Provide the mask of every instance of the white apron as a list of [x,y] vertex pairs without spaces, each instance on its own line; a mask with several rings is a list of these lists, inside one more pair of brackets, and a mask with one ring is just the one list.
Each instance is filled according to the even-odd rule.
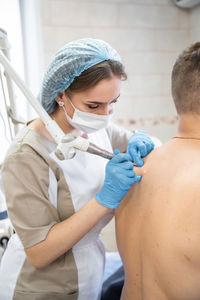
[[[99,236],[102,229],[111,219],[113,216],[113,210],[110,213],[103,217],[103,219],[82,238],[73,248],[73,252],[78,272],[79,295],[78,300],[95,300],[100,299],[101,288],[105,262],[105,251],[104,246]],[[103,184],[105,175],[105,167],[108,161],[102,157],[79,151],[78,150],[76,155],[73,159],[65,161],[59,161],[53,153],[51,157],[59,164],[63,171],[70,190],[75,211],[77,211],[96,195],[95,194],[101,189]],[[96,145],[111,152],[113,151],[109,138],[105,130],[104,129],[89,135],[89,140]]]

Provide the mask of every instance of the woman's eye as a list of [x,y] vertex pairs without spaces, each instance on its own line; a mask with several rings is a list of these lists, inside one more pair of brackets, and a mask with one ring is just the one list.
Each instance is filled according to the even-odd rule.
[[119,100],[117,99],[111,102],[111,104],[113,104],[117,102]]
[[[97,109],[102,105],[100,104],[87,104],[87,107],[90,109]],[[117,99],[108,104],[111,105],[117,102],[119,100]]]
[[92,109],[96,109],[100,106],[98,105],[88,105],[88,108]]

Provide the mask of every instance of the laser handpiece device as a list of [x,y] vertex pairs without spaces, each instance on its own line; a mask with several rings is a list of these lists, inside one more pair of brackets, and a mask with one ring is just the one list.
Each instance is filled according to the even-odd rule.
[[72,158],[76,155],[76,150],[79,150],[87,152],[92,154],[97,155],[109,160],[114,157],[114,154],[97,146],[89,141],[90,140],[75,135],[73,134],[68,134],[63,137],[63,138],[60,143],[59,143],[55,152],[55,154],[60,160],[64,160],[66,158]]

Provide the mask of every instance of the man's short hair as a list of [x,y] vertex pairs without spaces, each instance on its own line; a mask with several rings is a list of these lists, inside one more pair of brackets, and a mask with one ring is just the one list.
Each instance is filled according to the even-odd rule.
[[196,42],[184,51],[178,58],[174,65],[172,73],[172,94],[176,108],[178,114],[184,114],[191,113],[200,114],[200,42]]

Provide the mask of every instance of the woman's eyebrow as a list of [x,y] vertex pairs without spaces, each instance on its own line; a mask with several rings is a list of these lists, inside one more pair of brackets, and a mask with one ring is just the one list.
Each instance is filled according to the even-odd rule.
[[[105,103],[97,101],[93,101],[87,100],[87,103],[90,104],[105,104]],[[116,98],[109,102],[112,102],[116,100],[120,97],[120,93]]]

